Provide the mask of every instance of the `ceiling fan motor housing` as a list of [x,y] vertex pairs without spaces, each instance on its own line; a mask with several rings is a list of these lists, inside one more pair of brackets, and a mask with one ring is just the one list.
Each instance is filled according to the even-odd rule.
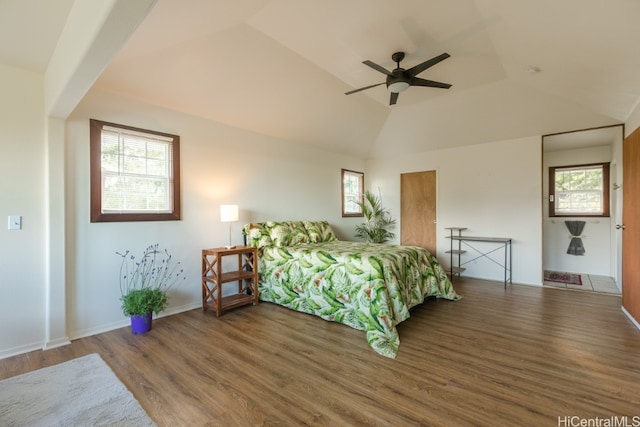
[[398,93],[403,91],[407,89],[410,85],[410,77],[406,70],[400,67],[400,63],[405,57],[405,52],[396,52],[392,54],[392,60],[397,63],[397,68],[388,75],[386,79],[386,83],[387,89],[391,92]]
[[410,82],[411,76],[409,76],[405,69],[401,68],[397,68],[392,71],[391,75],[388,75],[386,79],[386,86],[389,91],[397,93],[401,92],[405,90],[410,86]]

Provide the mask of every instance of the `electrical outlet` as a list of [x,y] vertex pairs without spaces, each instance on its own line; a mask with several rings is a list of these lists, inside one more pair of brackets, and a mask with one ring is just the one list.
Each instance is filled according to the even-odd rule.
[[21,230],[22,228],[22,220],[21,216],[13,216],[13,215],[8,217],[8,229],[11,230]]

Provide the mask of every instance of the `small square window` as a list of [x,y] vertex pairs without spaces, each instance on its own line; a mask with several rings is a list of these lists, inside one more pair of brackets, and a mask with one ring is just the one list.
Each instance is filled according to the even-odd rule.
[[609,163],[555,167],[549,167],[549,217],[568,216],[596,216],[609,217]]
[[142,221],[180,220],[179,155],[179,136],[94,120],[90,121],[91,193],[91,222]]

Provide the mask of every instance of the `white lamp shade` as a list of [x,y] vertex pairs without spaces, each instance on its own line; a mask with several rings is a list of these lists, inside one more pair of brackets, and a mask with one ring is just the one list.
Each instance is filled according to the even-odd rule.
[[220,205],[220,218],[221,222],[233,222],[239,220],[239,209],[238,205]]

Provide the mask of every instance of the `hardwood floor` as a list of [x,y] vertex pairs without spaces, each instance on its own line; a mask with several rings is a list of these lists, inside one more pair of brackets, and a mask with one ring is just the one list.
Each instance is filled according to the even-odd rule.
[[328,425],[435,426],[496,425],[559,426],[559,417],[600,418],[640,416],[640,331],[623,315],[619,296],[515,285],[504,291],[502,283],[457,278],[455,288],[464,298],[458,302],[431,300],[413,310],[411,318],[399,326],[401,343],[398,357],[394,360],[380,356],[367,345],[364,332],[267,303],[239,308],[216,318],[214,314],[195,310],[155,320],[153,330],[142,336],[135,336],[126,328],[74,341],[71,345],[51,350],[33,352],[0,361],[0,379],[96,352],[101,355],[159,426]]

